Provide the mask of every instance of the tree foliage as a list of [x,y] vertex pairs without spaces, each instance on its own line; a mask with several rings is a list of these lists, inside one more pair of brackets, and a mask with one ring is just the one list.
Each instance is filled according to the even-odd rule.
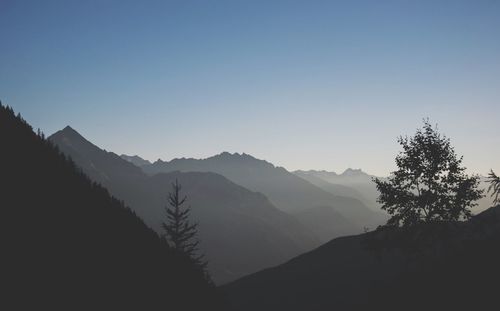
[[378,200],[382,205],[382,209],[387,211],[392,217],[388,220],[388,225],[401,226],[411,226],[422,222],[443,221],[453,221],[471,218],[471,208],[476,205],[475,201],[482,197],[482,190],[478,189],[479,177],[474,175],[470,176],[465,173],[465,169],[462,165],[462,157],[457,156],[448,138],[438,132],[437,127],[433,127],[428,120],[424,120],[423,128],[417,130],[413,137],[399,137],[398,142],[403,149],[396,157],[397,170],[386,180],[375,178],[375,183],[380,194]]
[[167,240],[175,250],[185,255],[208,276],[206,271],[207,263],[203,256],[198,249],[199,241],[197,238],[197,223],[191,223],[189,219],[191,209],[189,206],[185,206],[187,199],[187,195],[181,195],[182,185],[176,180],[172,185],[172,189],[168,196],[168,204],[165,208],[167,216],[167,221],[162,223],[162,228],[164,229]]
[[500,204],[500,177],[499,177],[495,174],[493,170],[491,170],[488,176],[488,183],[489,181],[490,185],[488,188],[488,192],[491,192],[491,196],[493,197],[493,204],[495,205]]

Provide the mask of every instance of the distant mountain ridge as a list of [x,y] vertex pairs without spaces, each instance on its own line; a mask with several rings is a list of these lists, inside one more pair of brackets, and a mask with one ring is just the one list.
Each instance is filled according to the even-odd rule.
[[[362,227],[374,227],[383,223],[381,215],[369,209],[359,200],[355,198],[336,195],[324,190],[304,179],[289,172],[284,167],[278,167],[264,160],[257,159],[251,155],[245,154],[223,152],[223,153],[204,159],[178,158],[167,162],[159,160],[150,165],[140,167],[147,173],[153,175],[158,173],[175,171],[190,172],[212,172],[223,175],[230,180],[250,190],[263,193],[278,208],[297,217],[304,223],[311,223],[309,219],[305,222],[300,218],[304,215],[321,217],[320,212],[326,213],[321,221],[330,221],[329,225],[324,228],[330,228],[330,232],[323,232],[323,241],[327,241],[334,237],[349,234],[362,232]],[[309,209],[314,209],[315,213],[302,213]],[[331,208],[328,212],[324,207]]]
[[[305,179],[327,191],[336,194],[353,197],[360,200],[373,210],[380,212],[381,205],[377,202],[379,193],[372,178],[386,179],[386,177],[380,177],[368,174],[360,169],[353,169],[349,168],[339,175],[335,172],[323,170],[312,170],[306,171],[302,170],[294,171],[293,173]],[[492,205],[492,199],[486,196],[478,201],[478,206],[473,209],[474,213],[478,213],[487,209]],[[486,182],[486,177],[481,177],[480,188],[486,190],[488,186]]]
[[126,154],[121,154],[120,157],[125,160],[139,167],[146,165],[150,165],[151,163],[151,162],[140,157],[136,155],[132,156],[124,155]]
[[[304,171],[302,170],[295,171],[294,173],[304,178],[317,178],[334,185],[348,187],[356,191],[358,196],[357,197],[373,210],[380,211],[380,205],[377,201],[378,195],[379,193],[373,180],[376,176],[371,175],[359,169],[348,168],[341,175],[334,172],[322,170],[321,171],[315,170]],[[378,177],[383,179],[385,177]]]
[[193,220],[199,222],[201,248],[207,255],[210,271],[217,283],[223,283],[263,268],[281,263],[298,254],[318,246],[319,242],[313,234],[294,218],[273,206],[264,195],[250,191],[232,182],[221,175],[209,172],[181,172],[177,171],[151,176],[146,175],[140,168],[111,152],[104,151],[87,140],[72,128],[67,127],[48,138],[65,154],[71,156],[77,165],[94,180],[106,186],[114,196],[125,201],[151,227],[161,233],[160,224],[166,217],[163,207],[166,203],[166,198],[172,182],[178,179],[189,198],[189,203],[192,207]]
[[[335,184],[327,181],[319,177],[312,173],[301,171],[294,171],[293,173],[298,176],[306,180],[320,188],[335,195],[349,197],[357,199],[361,201],[368,207],[373,209],[372,202],[365,197],[362,193],[355,188],[351,186],[339,184]],[[376,211],[379,209],[375,209]]]

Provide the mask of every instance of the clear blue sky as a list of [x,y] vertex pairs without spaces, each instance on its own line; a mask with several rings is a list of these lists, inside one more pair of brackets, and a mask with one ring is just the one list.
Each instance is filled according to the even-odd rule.
[[224,151],[249,153],[290,169],[323,169],[341,171],[348,167],[361,168],[371,173],[383,175],[394,169],[394,157],[399,149],[395,138],[401,134],[412,134],[421,124],[422,118],[427,117],[449,136],[470,171],[485,174],[491,168],[500,170],[500,1],[146,1],[49,1],[22,1],[0,0],[0,99],[21,113],[31,123],[49,135],[69,124],[99,146],[117,153],[138,154],[151,160],[178,157],[205,157]]

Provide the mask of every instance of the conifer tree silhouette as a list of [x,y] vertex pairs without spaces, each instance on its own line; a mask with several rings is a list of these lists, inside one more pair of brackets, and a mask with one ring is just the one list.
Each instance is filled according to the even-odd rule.
[[180,253],[187,256],[197,267],[203,271],[208,279],[210,279],[207,273],[207,262],[204,258],[204,255],[200,253],[198,246],[199,246],[199,241],[197,238],[197,230],[198,224],[190,222],[189,218],[191,209],[190,206],[184,206],[187,200],[187,196],[181,194],[182,187],[176,178],[176,182],[172,183],[172,188],[168,195],[168,204],[165,208],[167,216],[167,221],[162,223],[162,227],[165,231],[165,236],[171,247]]

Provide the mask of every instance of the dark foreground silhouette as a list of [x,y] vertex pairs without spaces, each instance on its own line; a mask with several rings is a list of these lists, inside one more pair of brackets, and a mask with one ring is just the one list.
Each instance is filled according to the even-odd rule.
[[213,310],[217,309],[214,289],[199,270],[185,257],[172,249],[160,237],[119,201],[111,197],[105,188],[93,183],[50,143],[40,134],[35,134],[30,126],[10,109],[0,105],[0,173],[1,186],[0,199],[2,239],[2,305],[21,310],[85,309],[90,310]]
[[425,224],[407,230],[386,228],[360,235],[337,238],[315,250],[297,257],[284,264],[240,279],[221,288],[234,310],[434,310],[496,310],[498,306],[498,293],[500,286],[500,206],[495,206],[468,221]]

